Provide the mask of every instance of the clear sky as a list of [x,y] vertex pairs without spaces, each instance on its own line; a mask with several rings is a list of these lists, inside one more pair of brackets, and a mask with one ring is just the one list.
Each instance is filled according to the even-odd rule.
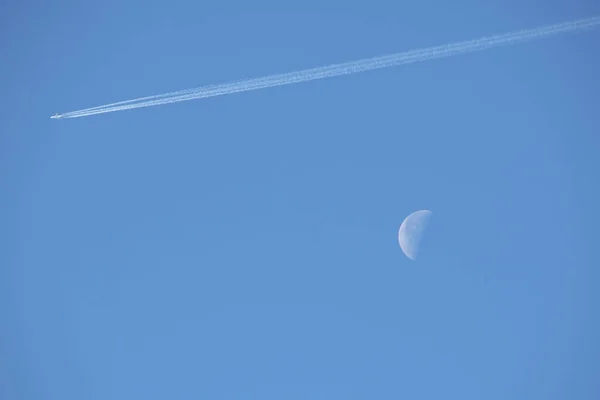
[[[371,1],[312,0],[299,2],[189,1],[17,2],[3,2],[0,25],[0,321],[0,398],[14,400],[248,399],[267,400],[321,399],[594,400],[600,398],[600,350],[598,246],[600,159],[598,107],[600,103],[600,29],[479,53],[319,81],[150,108],[56,121],[50,115],[142,96],[352,60],[599,15],[600,7],[592,0],[480,1],[469,0]],[[420,208],[434,211],[416,262],[408,259],[399,248],[396,235],[403,218]]]

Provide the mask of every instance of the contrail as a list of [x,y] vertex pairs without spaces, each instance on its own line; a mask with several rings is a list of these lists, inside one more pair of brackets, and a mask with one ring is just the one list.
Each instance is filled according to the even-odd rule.
[[123,101],[52,116],[51,118],[75,118],[106,113],[167,104],[222,95],[290,84],[338,76],[447,57],[484,50],[501,46],[506,46],[559,34],[593,28],[600,24],[600,16],[599,16],[536,28],[460,42],[399,53],[303,70],[294,72],[236,81],[222,84],[212,85]]

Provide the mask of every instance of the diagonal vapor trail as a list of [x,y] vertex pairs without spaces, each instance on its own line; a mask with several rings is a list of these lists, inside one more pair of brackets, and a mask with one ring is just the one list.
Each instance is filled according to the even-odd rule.
[[600,16],[576,20],[532,29],[524,30],[449,44],[354,61],[307,69],[289,73],[271,75],[266,77],[247,79],[221,84],[211,85],[118,102],[57,115],[50,118],[62,119],[67,118],[77,118],[106,113],[160,105],[254,90],[315,80],[419,62],[485,50],[496,47],[510,45],[569,32],[574,32],[594,28],[600,24]]

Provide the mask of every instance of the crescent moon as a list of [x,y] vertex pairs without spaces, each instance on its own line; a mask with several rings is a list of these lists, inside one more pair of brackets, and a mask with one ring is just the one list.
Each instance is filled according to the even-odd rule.
[[400,247],[406,256],[413,261],[416,260],[419,252],[419,248],[422,237],[432,215],[431,210],[421,210],[414,212],[404,219],[398,231],[398,240]]

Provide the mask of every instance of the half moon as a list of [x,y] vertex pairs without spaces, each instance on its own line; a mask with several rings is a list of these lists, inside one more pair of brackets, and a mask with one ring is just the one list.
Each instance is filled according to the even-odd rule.
[[398,241],[402,250],[407,257],[412,260],[416,260],[419,252],[419,246],[425,230],[433,213],[429,210],[422,210],[414,212],[404,219],[400,227],[398,234]]

